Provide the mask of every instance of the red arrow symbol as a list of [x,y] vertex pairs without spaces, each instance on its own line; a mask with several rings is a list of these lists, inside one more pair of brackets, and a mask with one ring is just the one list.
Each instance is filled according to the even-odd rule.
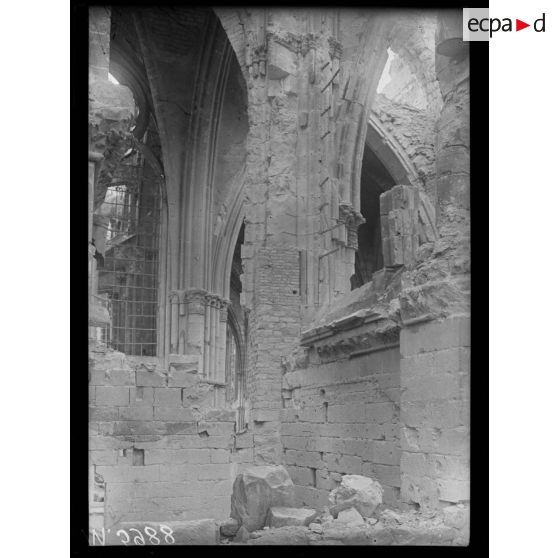
[[530,24],[524,22],[518,19],[516,19],[516,31],[519,31],[526,28],[530,26]]

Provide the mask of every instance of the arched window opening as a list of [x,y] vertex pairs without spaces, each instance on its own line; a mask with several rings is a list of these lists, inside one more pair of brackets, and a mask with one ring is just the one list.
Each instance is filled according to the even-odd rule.
[[242,366],[242,351],[239,331],[237,322],[233,312],[229,310],[229,314],[227,323],[226,344],[226,379],[227,385],[226,398],[228,402],[234,405],[240,405],[244,389],[243,381],[244,381]]
[[237,374],[239,367],[238,359],[240,353],[238,340],[235,334],[233,326],[229,317],[226,332],[226,368],[227,390],[226,399],[229,401],[236,400],[238,392]]
[[[98,293],[108,298],[111,312],[111,325],[105,329],[103,342],[115,349],[129,355],[142,356],[156,356],[157,338],[159,237],[161,204],[160,180],[139,151],[135,151],[122,160],[105,195],[104,202],[97,211],[98,221],[102,222],[105,230],[104,241],[104,257],[98,264]],[[149,141],[147,132],[145,142]]]
[[373,273],[384,268],[382,245],[382,237],[380,213],[380,195],[395,185],[395,181],[369,146],[365,144],[361,176],[361,205],[360,212],[367,221],[358,228],[358,250],[355,256],[355,273],[351,278],[351,289],[353,290],[372,280]]
[[242,224],[235,247],[230,278],[230,296],[231,304],[228,310],[226,345],[226,401],[237,411],[236,431],[241,432],[246,429],[245,414],[246,370],[246,352],[245,347],[246,341],[246,316],[240,301],[240,295],[242,291],[242,284],[240,278],[242,272],[241,249],[244,239],[244,224]]

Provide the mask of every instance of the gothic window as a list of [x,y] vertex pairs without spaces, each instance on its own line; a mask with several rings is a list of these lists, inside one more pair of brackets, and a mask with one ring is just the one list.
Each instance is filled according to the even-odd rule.
[[144,158],[139,152],[135,152],[121,163],[98,211],[106,227],[105,235],[104,260],[99,268],[98,294],[107,296],[110,303],[112,322],[105,334],[105,341],[114,349],[129,355],[156,356],[157,339],[158,286],[159,233],[161,196],[159,183],[147,170],[150,165],[144,165]]
[[240,301],[240,295],[242,288],[240,277],[242,272],[241,255],[241,248],[244,238],[244,223],[240,230],[235,247],[230,278],[230,294],[231,304],[228,310],[226,345],[226,393],[227,403],[237,411],[236,424],[237,433],[245,430],[245,394],[246,390],[245,363],[245,351],[246,327],[245,323],[246,317]]

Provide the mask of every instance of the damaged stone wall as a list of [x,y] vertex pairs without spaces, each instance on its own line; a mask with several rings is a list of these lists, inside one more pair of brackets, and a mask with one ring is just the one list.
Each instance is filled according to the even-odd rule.
[[436,36],[436,73],[444,103],[437,124],[436,158],[437,220],[438,238],[421,246],[416,266],[402,273],[402,288],[396,313],[404,326],[401,332],[401,378],[402,392],[401,407],[402,479],[401,496],[403,501],[417,504],[422,509],[447,508],[448,504],[469,502],[470,368],[469,360],[470,322],[469,107],[469,61],[467,45],[460,41],[461,31],[459,14],[448,12],[439,15]]
[[90,462],[98,490],[104,490],[104,528],[111,528],[123,521],[153,521],[198,519],[205,517],[219,519],[228,517],[232,482],[245,463],[253,463],[253,438],[251,433],[235,434],[235,412],[222,409],[214,409],[211,404],[214,387],[199,378],[197,358],[186,359],[165,370],[155,358],[128,357],[120,353],[98,347],[90,352],[90,427],[89,446]]
[[[389,45],[405,43],[405,27],[390,35],[394,22],[370,11],[248,10],[217,10],[223,30],[209,13],[172,16],[173,34],[184,36],[183,27],[196,27],[199,40],[165,36],[169,13],[134,15],[159,124],[169,203],[167,260],[163,280],[166,291],[159,329],[164,359],[139,359],[92,347],[90,373],[92,494],[105,509],[105,528],[123,522],[227,518],[233,479],[248,464],[285,464],[296,486],[298,504],[319,508],[344,474],[361,474],[379,479],[386,504],[432,509],[468,500],[468,273],[468,92],[466,62],[450,65],[438,60],[438,81],[442,84],[443,112],[422,111],[374,95]],[[415,179],[382,194],[381,213],[384,268],[373,273],[371,281],[350,293],[358,235],[362,157],[372,110],[383,144],[396,146]],[[245,215],[240,302],[248,321],[246,403],[247,433],[235,434],[235,410],[225,402],[218,335],[225,331],[230,273],[226,271]],[[245,121],[242,84],[235,82],[234,96],[223,100],[223,87],[240,77],[226,71],[232,45],[246,83],[248,128]],[[433,67],[425,74],[427,99],[436,98]],[[432,49],[415,47],[423,62],[432,60]],[[177,74],[196,78],[174,87]],[[241,164],[246,132],[246,162]]]
[[401,397],[402,497],[403,501],[417,504],[423,509],[435,509],[446,503],[460,503],[469,501],[469,418],[470,322],[469,317],[453,317],[448,319],[407,326],[401,333]]
[[[281,404],[281,360],[296,348],[301,324],[338,293],[350,290],[350,277],[354,270],[356,228],[362,219],[358,211],[360,163],[354,149],[357,142],[363,150],[365,134],[359,125],[369,106],[381,69],[372,63],[376,56],[382,60],[387,54],[380,49],[387,29],[371,12],[363,13],[356,10],[341,14],[329,9],[319,13],[305,9],[287,10],[249,9],[216,10],[239,60],[247,81],[249,126],[245,180],[245,237],[242,252],[243,273],[241,302],[249,311],[248,394],[258,459],[275,464],[282,459],[278,417]],[[244,33],[244,45],[238,40],[239,24]]]
[[396,343],[364,349],[367,327],[364,331],[354,330],[348,335],[338,334],[313,347],[304,359],[298,361],[295,369],[283,376],[283,397],[285,407],[282,412],[281,435],[285,465],[295,485],[298,504],[317,508],[326,505],[329,491],[339,485],[343,474],[360,474],[378,479],[384,490],[384,502],[396,505],[399,495],[400,478],[399,469],[400,452],[399,441],[399,351]]

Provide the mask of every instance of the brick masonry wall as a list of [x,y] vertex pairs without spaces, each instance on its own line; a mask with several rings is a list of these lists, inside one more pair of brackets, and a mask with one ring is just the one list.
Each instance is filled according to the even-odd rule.
[[443,321],[429,322],[407,327],[401,330],[401,450],[401,496],[403,501],[417,504],[424,508],[437,508],[449,503],[467,502],[469,497],[470,353],[470,319],[466,317],[454,317]]
[[283,357],[291,352],[298,343],[300,331],[299,256],[296,248],[285,248],[272,246],[258,250],[254,297],[254,308],[249,317],[249,351],[247,391],[249,410],[248,419],[254,431],[255,456],[257,464],[281,462],[281,444],[279,436],[279,422],[282,405],[281,398],[281,379]]
[[232,483],[237,473],[247,464],[253,462],[253,438],[251,433],[235,434],[235,412],[211,408],[214,387],[200,381],[195,370],[165,372],[154,362],[139,358],[128,358],[120,352],[90,352],[89,402],[90,406],[90,434],[89,441],[90,471],[97,481],[93,489],[97,495],[97,506],[104,504],[104,526],[108,528],[123,521],[165,521],[207,518],[223,519],[229,516]]
[[[325,505],[330,491],[339,484],[343,474],[360,474],[377,478],[384,488],[384,502],[394,504],[398,501],[400,484],[399,409],[399,348],[391,348],[357,357],[328,363],[309,364],[306,368],[287,373],[284,384],[291,388],[283,390],[285,407],[282,411],[281,436],[285,464],[296,486],[299,504],[314,507]],[[310,363],[317,357],[311,350]]]

